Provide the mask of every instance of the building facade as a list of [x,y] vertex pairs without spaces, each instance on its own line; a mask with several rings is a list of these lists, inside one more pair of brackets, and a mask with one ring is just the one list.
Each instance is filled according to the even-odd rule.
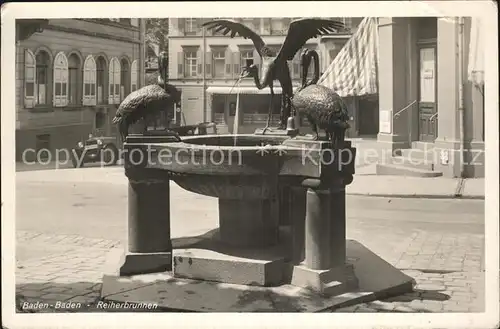
[[[256,129],[265,125],[269,108],[269,87],[258,91],[251,77],[242,80],[238,87],[233,87],[247,60],[251,60],[258,66],[260,58],[251,40],[240,37],[231,38],[215,32],[204,30],[201,25],[211,19],[201,18],[171,18],[169,22],[169,72],[170,82],[182,90],[182,112],[177,118],[179,124],[192,124],[214,120],[218,125],[218,132],[233,132],[236,106],[241,109],[239,133],[253,133]],[[235,18],[258,33],[262,37],[266,44],[278,52],[283,43],[292,18],[256,18]],[[325,38],[310,39],[305,46],[318,51],[320,58],[320,72],[323,72],[352,34],[346,32]],[[294,86],[300,86],[300,51],[289,64]],[[274,87],[273,121],[277,124],[281,103],[281,87],[276,80]],[[341,18],[348,28],[355,26],[352,19]],[[312,66],[309,75],[313,72]],[[236,98],[239,91],[239,99]]]
[[[429,150],[426,160],[430,161],[426,170],[449,177],[484,177],[484,107],[482,89],[467,80],[467,71],[471,40],[471,18],[441,17],[414,17],[410,18],[379,18],[379,59],[378,68],[379,90],[379,126],[378,141],[392,150],[404,149]],[[387,172],[387,166],[380,166],[381,171]]]
[[[42,32],[33,34],[28,38],[17,42],[16,49],[16,160],[34,161],[35,152],[24,153],[28,149],[36,150],[47,149],[53,152],[57,149],[70,149],[80,140],[92,133],[111,135],[115,134],[111,121],[121,101],[131,92],[141,87],[144,83],[143,73],[144,67],[142,52],[143,36],[140,32],[141,19],[50,19]],[[23,153],[27,156],[24,160]]]

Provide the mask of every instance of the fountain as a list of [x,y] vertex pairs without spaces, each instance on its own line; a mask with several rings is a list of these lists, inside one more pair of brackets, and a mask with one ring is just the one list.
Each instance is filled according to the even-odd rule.
[[[349,141],[343,141],[334,148],[330,141],[316,140],[296,134],[290,136],[284,128],[282,133],[262,134],[207,135],[183,137],[181,141],[170,136],[129,135],[126,141],[125,174],[129,180],[128,199],[128,248],[113,272],[104,276],[101,295],[104,300],[135,302],[153,302],[169,310],[232,312],[315,312],[411,291],[415,282],[358,242],[346,239],[345,189],[353,180],[356,151]],[[189,192],[218,198],[219,227],[196,237],[187,237],[173,246],[170,232],[171,222],[183,219],[170,217],[170,180]],[[236,125],[240,115],[237,104]]]

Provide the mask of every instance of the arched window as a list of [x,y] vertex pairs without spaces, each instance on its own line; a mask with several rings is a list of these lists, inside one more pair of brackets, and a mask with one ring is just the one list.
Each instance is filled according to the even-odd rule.
[[24,104],[26,108],[33,108],[35,104],[35,92],[36,70],[36,60],[34,54],[28,49],[25,50],[24,71]]
[[120,81],[121,83],[120,100],[123,100],[129,93],[130,95],[130,80],[131,76],[129,70],[129,62],[124,57],[121,61],[121,76]]
[[121,85],[120,81],[121,75],[120,61],[116,58],[112,58],[110,62],[109,69],[109,93],[108,100],[109,104],[120,104],[120,97]]
[[138,89],[138,71],[137,60],[134,60],[131,65],[131,92],[132,92]]
[[49,80],[49,76],[50,58],[47,52],[41,49],[36,55],[36,71],[35,75],[36,79],[35,88],[35,105],[47,105],[49,102],[48,96],[49,96],[48,90]]
[[80,57],[75,54],[71,54],[68,59],[68,81],[69,79],[68,88],[68,103],[71,105],[80,105],[82,101],[81,92],[81,84],[82,82],[81,71],[82,73]]
[[54,87],[53,100],[54,106],[66,106],[68,99],[68,61],[66,57],[63,52],[59,52],[56,56],[54,62]]
[[83,71],[83,105],[89,106],[97,104],[96,87],[97,74],[96,69],[96,63],[92,55],[88,55],[85,61]]

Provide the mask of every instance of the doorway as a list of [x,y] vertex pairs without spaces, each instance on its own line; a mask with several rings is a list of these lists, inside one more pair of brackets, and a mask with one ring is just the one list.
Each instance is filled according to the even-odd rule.
[[437,93],[437,61],[436,50],[437,48],[435,42],[419,46],[419,89],[418,95],[419,127],[419,141],[433,142],[437,137],[438,118],[437,107],[437,101],[436,97]]

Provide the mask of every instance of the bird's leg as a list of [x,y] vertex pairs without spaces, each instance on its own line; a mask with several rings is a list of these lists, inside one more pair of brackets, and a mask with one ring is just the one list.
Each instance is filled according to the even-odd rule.
[[312,124],[312,129],[315,134],[315,137],[312,139],[315,141],[319,140],[319,130],[317,125],[316,124]]
[[269,112],[266,125],[263,130],[262,134],[264,135],[267,130],[269,128],[273,110],[273,102],[274,94],[272,84],[270,86],[270,96]]
[[123,118],[122,118],[118,126],[119,133],[121,137],[122,143],[124,143],[126,142],[126,138],[128,134],[128,125],[125,119]]
[[286,123],[287,119],[286,115],[287,101],[287,96],[283,91],[281,97],[282,99],[280,111],[280,120],[279,129],[285,129],[286,127]]

